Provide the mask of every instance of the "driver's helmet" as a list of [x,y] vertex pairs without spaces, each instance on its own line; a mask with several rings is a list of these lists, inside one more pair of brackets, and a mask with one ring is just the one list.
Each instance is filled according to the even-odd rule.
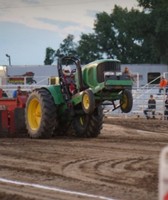
[[63,69],[63,74],[66,76],[70,76],[71,74],[71,70],[70,66],[64,66]]

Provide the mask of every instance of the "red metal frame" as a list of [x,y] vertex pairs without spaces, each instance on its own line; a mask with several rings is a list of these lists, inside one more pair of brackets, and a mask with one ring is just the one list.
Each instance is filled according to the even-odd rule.
[[16,98],[3,98],[2,96],[2,92],[0,89],[0,133],[4,133],[3,132],[11,134],[15,133],[20,130],[16,130],[17,125],[23,122],[20,122],[20,118],[15,116],[16,112],[18,116],[21,113],[21,118],[23,117],[24,119],[24,115],[23,114],[24,112],[17,113],[18,107],[19,109],[20,110],[25,109],[26,102],[28,97],[28,95],[20,95]]

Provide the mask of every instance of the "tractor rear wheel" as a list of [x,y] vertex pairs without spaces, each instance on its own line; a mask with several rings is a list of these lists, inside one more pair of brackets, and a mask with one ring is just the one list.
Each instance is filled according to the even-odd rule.
[[73,129],[71,121],[65,122],[67,121],[58,121],[58,126],[57,126],[55,130],[54,128],[53,136],[57,136],[55,137],[60,136],[70,136],[74,135],[74,129]]
[[31,138],[50,138],[57,123],[56,118],[56,106],[54,102],[53,98],[49,91],[45,89],[39,89],[41,90],[36,90],[32,92],[28,98],[26,105],[25,115],[26,125],[28,132]]
[[75,117],[74,121],[73,122],[73,126],[75,133],[75,135],[79,137],[92,138],[97,137],[99,135],[102,128],[103,120],[103,110],[101,106],[99,106],[99,107],[95,109],[93,113],[89,115],[87,114],[80,115]]
[[120,100],[121,110],[123,113],[127,113],[131,111],[133,104],[133,99],[131,91],[126,89],[126,91],[125,89],[122,95],[122,99]]

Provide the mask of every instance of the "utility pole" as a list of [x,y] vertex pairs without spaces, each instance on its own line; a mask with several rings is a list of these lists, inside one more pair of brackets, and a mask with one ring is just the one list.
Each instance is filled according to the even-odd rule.
[[9,61],[9,66],[11,66],[11,59],[10,55],[6,54],[6,58],[7,56]]

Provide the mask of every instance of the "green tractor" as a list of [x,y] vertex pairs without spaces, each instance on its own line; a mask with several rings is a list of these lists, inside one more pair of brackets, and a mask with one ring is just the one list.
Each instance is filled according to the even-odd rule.
[[[26,103],[25,114],[26,126],[30,137],[35,138],[49,138],[55,135],[66,134],[66,130],[72,130],[74,136],[91,138],[96,137],[99,135],[102,128],[103,120],[103,112],[102,105],[105,102],[111,102],[114,110],[120,108],[123,113],[127,113],[131,111],[133,103],[132,92],[131,93],[133,83],[130,77],[125,75],[122,75],[120,65],[120,61],[111,59],[104,59],[98,60],[81,67],[80,61],[75,57],[70,57],[66,56],[58,60],[58,73],[59,83],[54,85],[49,86],[36,89],[30,94]],[[63,64],[71,62],[76,66],[76,71],[73,77],[73,84],[67,81],[63,72]],[[70,92],[70,87],[75,86],[75,90]],[[117,106],[115,102],[119,102]]]

